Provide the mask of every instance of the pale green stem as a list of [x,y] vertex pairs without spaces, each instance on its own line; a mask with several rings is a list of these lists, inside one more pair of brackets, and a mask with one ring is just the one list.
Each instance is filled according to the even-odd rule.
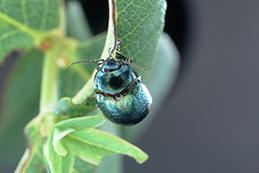
[[[105,44],[101,57],[101,59],[107,59],[110,55],[110,50],[116,47],[116,45],[115,47],[116,41],[118,39],[114,38],[118,36],[116,35],[115,35],[117,31],[116,30],[116,26],[114,24],[114,20],[113,20],[115,16],[113,16],[113,12],[115,12],[112,10],[115,10],[114,4],[114,0],[109,0],[109,18],[108,29],[107,36]],[[114,54],[113,55],[114,57]]]
[[[57,59],[59,58],[62,45],[61,44],[59,39],[54,39],[53,38],[51,47],[45,54],[43,63],[42,76],[41,86],[40,105],[40,113],[42,113],[49,108],[55,104],[57,100],[57,93],[56,89],[57,77],[57,72],[58,68],[57,63]],[[65,36],[64,35],[65,29],[65,19],[64,8],[60,8],[60,15],[61,23],[59,28],[58,29],[58,34],[61,37]],[[63,1],[60,1],[62,7],[64,7]]]
[[40,113],[41,113],[52,105],[57,101],[56,87],[57,77],[57,65],[56,61],[58,54],[58,45],[55,43],[51,44],[53,45],[51,49],[45,53],[45,55],[43,65],[42,79],[41,86],[40,108]]

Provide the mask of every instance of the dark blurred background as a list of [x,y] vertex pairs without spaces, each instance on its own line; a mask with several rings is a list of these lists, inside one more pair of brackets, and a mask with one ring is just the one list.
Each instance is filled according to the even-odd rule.
[[178,81],[168,97],[155,120],[141,139],[136,144],[150,155],[150,159],[145,163],[139,166],[132,158],[126,158],[126,173],[160,172],[173,173],[248,173],[259,172],[259,9],[259,1],[231,0],[198,0],[192,1],[188,0],[168,1],[168,6],[165,31],[169,33],[179,48],[182,60],[182,65]]
[[[182,63],[178,80],[155,119],[141,139],[134,143],[149,154],[149,160],[141,165],[137,164],[134,159],[125,157],[125,173],[144,173],[148,172],[185,173],[245,173],[259,172],[259,55],[259,1],[234,0],[236,1],[214,0],[168,0],[168,6],[167,10],[165,32],[169,33],[180,51]],[[107,29],[108,6],[106,0],[82,0],[87,13],[87,17],[92,27],[93,32],[97,34]],[[8,59],[7,63],[12,62]],[[2,67],[1,72],[5,71]],[[98,23],[94,21],[103,21]]]

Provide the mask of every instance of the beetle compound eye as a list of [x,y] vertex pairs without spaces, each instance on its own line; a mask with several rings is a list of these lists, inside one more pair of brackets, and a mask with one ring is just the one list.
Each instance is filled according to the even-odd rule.
[[122,76],[112,76],[109,81],[109,84],[111,88],[115,90],[120,89],[123,85],[124,87],[125,82],[124,81],[121,77]]

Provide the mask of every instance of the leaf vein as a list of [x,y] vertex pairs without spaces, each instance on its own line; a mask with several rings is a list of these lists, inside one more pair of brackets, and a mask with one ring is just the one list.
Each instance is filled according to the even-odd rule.
[[14,26],[20,30],[24,32],[33,36],[33,37],[37,37],[38,34],[33,30],[24,25],[16,20],[0,12],[0,19],[1,19]]

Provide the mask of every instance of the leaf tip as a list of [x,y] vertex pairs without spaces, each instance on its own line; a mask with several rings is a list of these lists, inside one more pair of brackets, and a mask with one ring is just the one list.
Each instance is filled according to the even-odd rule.
[[61,156],[65,156],[67,153],[67,151],[62,144],[60,140],[68,134],[76,130],[72,129],[69,129],[65,131],[60,132],[58,129],[54,129],[54,138],[52,144],[54,149],[57,154]]
[[67,152],[67,150],[62,146],[58,146],[57,144],[53,144],[53,147],[56,153],[61,156],[66,156]]
[[149,157],[146,153],[144,153],[140,156],[141,157],[137,159],[137,161],[140,165],[141,164],[147,161]]

